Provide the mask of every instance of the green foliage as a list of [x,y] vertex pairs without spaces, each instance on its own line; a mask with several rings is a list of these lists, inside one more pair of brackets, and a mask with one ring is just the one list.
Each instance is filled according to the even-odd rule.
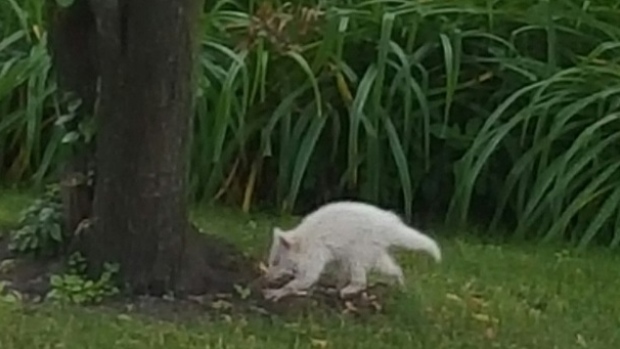
[[92,116],[86,117],[78,117],[78,109],[82,103],[80,99],[72,93],[65,93],[62,105],[66,106],[66,112],[58,117],[55,123],[64,134],[61,140],[61,144],[74,144],[82,147],[92,142],[94,137],[95,131],[94,119]]
[[51,60],[47,47],[47,33],[43,28],[43,1],[24,1],[8,0],[0,3],[0,62],[0,172],[4,180],[13,181],[32,179],[35,184],[42,184],[44,177],[58,165],[60,143],[64,132],[52,123],[61,113],[61,96],[57,92],[57,85],[51,74]]
[[[500,226],[515,236],[545,240],[566,239],[584,247],[595,241],[614,248],[620,245],[620,191],[617,143],[620,82],[618,53],[620,34],[618,8],[613,2],[568,0],[546,1],[383,0],[366,2],[308,0],[297,4],[261,1],[219,0],[205,5],[204,40],[199,55],[191,159],[191,191],[196,201],[236,203],[248,211],[254,204],[286,211],[307,208],[336,197],[356,197],[398,210],[410,219],[414,212],[431,213],[453,226],[482,222],[489,227],[487,234],[496,234]],[[32,179],[36,184],[55,171],[63,157],[63,141],[91,139],[93,129],[85,124],[76,131],[64,127],[73,103],[55,90],[46,43],[46,33],[41,28],[41,2],[12,0],[0,4],[4,35],[0,45],[0,172],[5,180]]]
[[62,204],[60,200],[59,190],[57,186],[52,186],[45,194],[42,198],[36,199],[33,204],[28,207],[22,212],[18,229],[11,231],[10,236],[9,249],[14,252],[21,254],[31,254],[37,256],[48,256],[55,255],[63,245],[65,243],[66,237],[63,232]]
[[12,304],[20,302],[22,299],[22,297],[20,293],[14,290],[9,289],[7,286],[7,282],[5,281],[0,281],[0,303],[5,302],[3,303],[8,303]]
[[[414,211],[430,210],[445,216],[446,223],[461,227],[472,220],[487,223],[492,234],[502,225],[510,225],[517,236],[545,239],[566,238],[586,247],[594,239],[616,248],[620,241],[619,229],[620,191],[615,141],[620,133],[617,120],[620,80],[617,52],[620,32],[605,4],[584,4],[566,0],[550,2],[426,1],[379,1],[375,2],[312,4],[302,10],[258,5],[248,12],[244,6],[221,4],[210,9],[209,42],[205,43],[204,78],[199,99],[192,182],[200,199],[216,198],[224,191],[245,201],[256,190],[263,199],[289,209],[301,202],[353,194],[365,200],[399,208],[409,218]],[[302,39],[278,28],[313,27],[314,33]],[[255,167],[260,169],[258,190],[254,178]],[[299,57],[292,62],[288,58],[292,51]]]
[[59,6],[63,7],[67,7],[71,6],[74,2],[74,0],[56,0],[56,2]]
[[99,303],[104,299],[115,295],[119,293],[119,289],[113,284],[113,278],[118,271],[118,265],[106,263],[103,271],[98,280],[92,280],[86,277],[86,265],[85,260],[79,253],[75,253],[70,258],[68,262],[69,269],[66,274],[58,275],[51,275],[50,280],[51,290],[46,297],[53,301],[68,304],[94,304]]

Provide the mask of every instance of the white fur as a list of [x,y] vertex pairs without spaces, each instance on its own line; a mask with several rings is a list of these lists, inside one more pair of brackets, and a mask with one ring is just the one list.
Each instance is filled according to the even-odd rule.
[[302,293],[315,284],[323,272],[326,265],[334,262],[339,267],[340,275],[347,285],[339,290],[342,297],[353,294],[366,288],[368,271],[374,270],[394,278],[403,286],[404,282],[403,271],[388,252],[391,247],[400,247],[428,252],[438,263],[442,258],[439,246],[433,239],[404,224],[400,218],[393,213],[366,203],[346,201],[327,204],[306,216],[297,227],[287,232],[275,227],[269,259],[269,266],[266,277],[269,281],[292,275],[294,279],[281,288],[264,290],[266,298],[276,300],[288,295]]

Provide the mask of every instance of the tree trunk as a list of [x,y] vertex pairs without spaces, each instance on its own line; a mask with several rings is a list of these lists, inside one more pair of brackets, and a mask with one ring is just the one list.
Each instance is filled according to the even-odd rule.
[[[253,260],[242,255],[231,245],[211,236],[199,233],[188,221],[187,185],[188,145],[192,113],[194,57],[198,34],[198,18],[202,10],[202,0],[77,0],[68,8],[57,8],[55,0],[51,1],[52,45],[56,67],[66,88],[78,93],[88,110],[94,112],[97,121],[95,156],[96,179],[90,228],[81,232],[73,246],[88,259],[92,275],[98,274],[105,262],[120,264],[120,282],[132,293],[159,295],[171,291],[179,295],[231,291],[236,283],[246,282],[258,274],[257,265]],[[67,226],[76,225],[74,213],[82,217],[81,205],[91,206],[90,197],[85,201],[74,196],[76,188],[66,192]],[[67,169],[75,169],[83,157],[77,156]]]
[[105,262],[115,262],[121,265],[121,279],[133,292],[156,294],[175,289],[180,276],[188,233],[186,188],[189,129],[191,119],[193,90],[192,78],[200,0],[120,0],[116,2],[101,0],[91,0],[98,26],[100,85],[97,119],[97,144],[96,163],[97,173],[94,204],[94,229],[81,248],[88,260],[98,267]]
[[[58,74],[58,81],[62,90],[75,93],[82,101],[77,117],[67,126],[73,130],[77,129],[78,123],[86,117],[92,115],[96,96],[97,66],[95,21],[89,5],[88,0],[76,0],[71,7],[59,7],[56,0],[49,0],[45,3],[50,24],[49,35],[50,49],[55,69]],[[91,215],[92,189],[87,182],[91,163],[93,159],[93,148],[72,145],[60,175],[61,189],[63,208],[64,231],[68,234],[72,234],[76,229],[82,220]]]

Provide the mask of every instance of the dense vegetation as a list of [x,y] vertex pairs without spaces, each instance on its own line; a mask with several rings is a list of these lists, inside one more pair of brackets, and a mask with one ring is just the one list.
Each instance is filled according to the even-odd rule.
[[[304,1],[294,5],[276,2],[220,0],[206,4],[205,16],[192,146],[191,186],[195,200],[240,204],[246,211],[254,204],[286,210],[306,207],[331,198],[352,196],[398,209],[410,218],[416,212],[442,218],[451,226],[480,221],[495,233],[505,223],[517,236],[547,239],[566,238],[583,246],[595,240],[616,248],[620,243],[620,154],[618,150],[620,90],[618,5],[613,1],[449,0]],[[53,176],[66,153],[64,144],[77,140],[79,135],[61,127],[76,107],[57,89],[47,46],[42,0],[6,0],[0,4],[0,180],[7,182],[29,181],[36,186]],[[81,135],[90,133],[89,123],[82,124]]]

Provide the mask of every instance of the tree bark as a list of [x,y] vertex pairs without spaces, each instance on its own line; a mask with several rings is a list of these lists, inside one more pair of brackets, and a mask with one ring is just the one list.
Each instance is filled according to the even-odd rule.
[[186,187],[189,131],[192,109],[193,90],[192,75],[200,5],[200,0],[90,0],[97,21],[100,64],[100,87],[97,114],[97,147],[96,160],[97,176],[95,188],[93,230],[82,246],[82,251],[94,266],[100,266],[105,262],[115,262],[121,265],[121,279],[130,290],[137,293],[159,294],[176,288],[180,276],[189,229],[188,225]]
[[[77,117],[67,126],[71,129],[76,129],[79,122],[86,116],[92,115],[96,96],[97,67],[95,19],[89,5],[88,0],[76,0],[72,7],[59,7],[56,0],[47,0],[46,5],[47,14],[50,24],[49,31],[49,45],[60,88],[65,91],[74,93],[81,99],[82,103],[77,111]],[[72,234],[76,229],[82,220],[91,215],[93,194],[92,188],[87,182],[93,156],[94,150],[89,147],[79,147],[71,144],[71,149],[60,174],[61,190],[63,208],[64,231],[68,234]]]

